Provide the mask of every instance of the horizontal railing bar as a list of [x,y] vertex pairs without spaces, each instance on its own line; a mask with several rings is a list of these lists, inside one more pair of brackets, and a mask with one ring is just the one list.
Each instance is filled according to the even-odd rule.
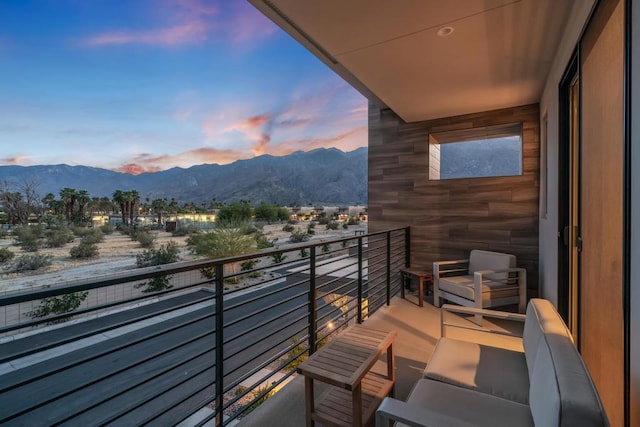
[[[193,301],[188,301],[181,304],[173,305],[161,310],[155,311],[143,316],[129,318],[118,322],[112,323],[107,326],[97,328],[86,331],[88,332],[78,334],[41,345],[31,350],[20,353],[20,357],[21,357],[53,347],[58,346],[107,331],[141,321],[179,309],[187,307],[192,305],[199,304],[203,302],[215,298],[212,294],[211,296]],[[46,319],[49,321],[52,319]]]
[[[285,299],[271,304],[272,305],[265,306],[258,310],[247,314],[225,324],[225,328],[230,327],[236,324],[249,319],[255,316],[255,315],[263,313],[272,309],[280,306],[290,301],[292,301],[305,295],[305,293],[299,293],[291,296]],[[306,303],[296,308],[296,309],[304,307]]]
[[294,288],[303,284],[309,280],[307,279],[302,281],[291,284],[268,292],[248,299],[239,303],[233,304],[228,307],[225,307],[223,311],[228,312],[251,303],[258,301],[265,298],[290,289]]
[[20,329],[27,328],[44,323],[50,323],[59,320],[66,319],[80,315],[102,310],[109,308],[147,299],[152,299],[170,293],[175,293],[181,290],[190,289],[201,285],[193,284],[170,289],[169,290],[159,291],[152,294],[146,294],[136,297],[129,298],[122,300],[118,300],[110,303],[106,303],[69,312],[51,316],[35,319],[29,321],[11,325],[0,328],[0,333],[5,333]]
[[[326,294],[334,294],[348,286],[352,285],[356,285],[356,287],[352,290],[355,291],[357,290],[357,279],[351,279],[351,280],[336,288],[331,290],[330,292],[326,292],[325,295],[323,295],[316,297],[318,301],[326,296]],[[326,282],[326,283],[319,287],[318,289],[322,289],[325,285],[328,285],[332,283],[330,282]],[[338,280],[342,279],[343,278],[339,278]]]
[[[301,304],[283,313],[278,314],[277,316],[264,323],[257,324],[239,334],[225,340],[223,344],[228,344],[234,341],[239,338],[244,336],[250,333],[286,316],[295,312],[296,311],[306,307],[309,304],[305,303]],[[297,319],[298,322],[303,317]],[[267,336],[271,336],[271,334]]]
[[[263,368],[267,366],[294,348],[301,345],[301,342],[290,344],[263,362],[241,376],[230,384],[225,387],[225,392],[228,392],[245,380],[249,378],[258,372]],[[279,346],[292,339],[306,328],[306,325],[305,328],[299,330],[273,345],[264,351],[263,353],[270,351]],[[226,373],[225,376],[231,375],[244,366],[239,366]],[[246,365],[254,361],[261,355],[258,355],[244,363]],[[304,351],[308,351],[307,347]]]

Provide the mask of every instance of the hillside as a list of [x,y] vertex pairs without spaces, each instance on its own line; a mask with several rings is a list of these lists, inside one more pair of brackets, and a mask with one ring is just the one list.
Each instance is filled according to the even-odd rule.
[[190,202],[207,203],[214,199],[228,203],[239,200],[247,200],[254,204],[264,202],[285,205],[294,203],[302,205],[313,204],[363,204],[367,202],[367,148],[361,148],[348,153],[332,148],[298,152],[279,157],[265,155],[224,165],[212,164],[202,164],[185,169],[175,168],[161,172],[133,175],[85,166],[49,165],[23,167],[19,166],[0,166],[0,182],[19,183],[34,179],[37,184],[38,193],[42,196],[50,192],[58,196],[60,189],[67,187],[88,191],[92,197],[111,197],[115,190],[137,190],[143,199],[174,198],[180,203]]

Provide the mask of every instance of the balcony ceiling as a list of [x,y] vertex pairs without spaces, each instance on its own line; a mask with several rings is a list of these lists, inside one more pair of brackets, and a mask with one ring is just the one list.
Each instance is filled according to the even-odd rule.
[[[248,0],[256,7],[306,47],[374,103],[391,108],[407,122],[459,115],[538,102],[551,64],[572,7],[576,0],[321,0],[310,1],[290,0]],[[438,36],[438,29],[451,26],[454,31],[447,37]]]

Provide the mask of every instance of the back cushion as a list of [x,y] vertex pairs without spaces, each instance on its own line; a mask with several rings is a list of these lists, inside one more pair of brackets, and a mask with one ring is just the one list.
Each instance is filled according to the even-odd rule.
[[596,390],[580,356],[574,344],[565,336],[551,333],[544,335],[540,340],[536,353],[535,364],[530,381],[530,389],[529,402],[535,425],[548,426],[565,426],[598,427],[609,425],[607,418]]
[[529,403],[535,426],[559,426],[561,402],[554,364],[548,347],[544,337],[541,337],[535,353],[535,364],[532,373],[530,369],[530,386]]
[[[516,257],[513,255],[487,251],[479,250],[472,250],[470,254],[469,267],[469,274],[472,275],[477,271],[486,270],[503,270],[516,267]],[[506,279],[508,275],[507,273],[491,275],[489,278],[496,280]]]
[[548,300],[540,299],[531,299],[527,307],[525,324],[523,334],[523,344],[530,378],[531,378],[537,354],[539,341],[542,337],[544,333],[552,333],[567,337],[572,343],[573,341],[571,334],[553,305]]

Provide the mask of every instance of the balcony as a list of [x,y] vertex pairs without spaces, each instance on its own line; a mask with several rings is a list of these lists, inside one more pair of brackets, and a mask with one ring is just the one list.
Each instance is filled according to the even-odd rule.
[[[397,397],[404,398],[423,369],[439,334],[438,310],[428,305],[420,309],[414,301],[397,298],[401,286],[399,268],[406,264],[408,248],[408,229],[399,229],[225,259],[180,263],[48,288],[0,296],[0,317],[3,321],[0,342],[0,386],[5,404],[0,408],[0,422],[11,424],[53,423],[80,424],[232,425],[236,422],[281,425],[285,409],[292,426],[304,416],[303,394],[298,393],[301,383],[293,369],[300,360],[350,324],[362,322],[377,329],[397,330]],[[38,308],[77,293],[87,293],[80,306],[72,312],[37,317]],[[150,279],[168,277],[171,288],[148,293]],[[260,267],[238,271],[238,263],[258,260]],[[249,277],[254,279],[249,287],[235,289],[237,280]]]

